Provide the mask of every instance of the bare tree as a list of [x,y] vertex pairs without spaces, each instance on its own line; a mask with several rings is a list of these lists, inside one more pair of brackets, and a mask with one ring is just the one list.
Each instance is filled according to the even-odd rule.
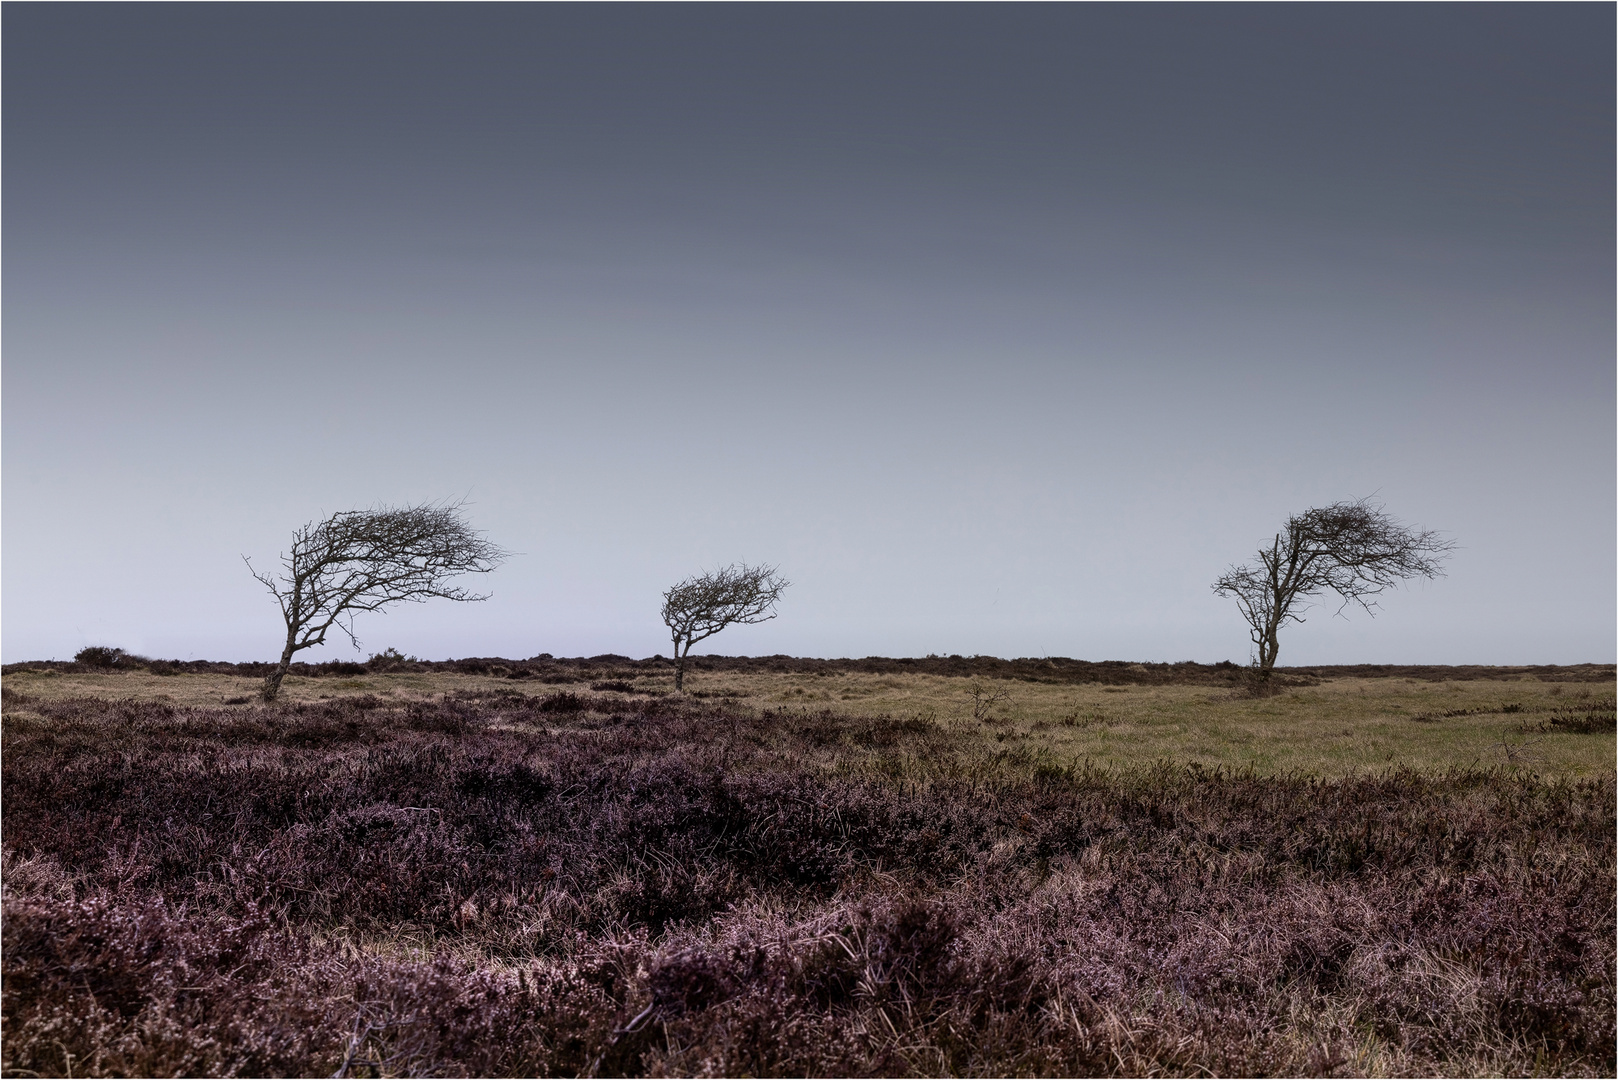
[[446,579],[463,574],[490,572],[503,562],[508,553],[483,538],[463,520],[461,504],[424,504],[420,506],[339,512],[296,529],[290,554],[281,555],[282,573],[277,576],[255,570],[245,555],[251,573],[278,599],[287,627],[286,642],[278,665],[266,678],[260,695],[267,703],[275,700],[295,652],[325,643],[328,631],[335,625],[359,648],[353,629],[353,616],[401,601],[422,602],[434,598],[477,602],[488,598],[445,583]]
[[1248,625],[1257,653],[1255,665],[1259,686],[1267,686],[1278,652],[1278,630],[1288,622],[1303,622],[1302,612],[1310,606],[1305,599],[1331,590],[1343,600],[1338,613],[1353,603],[1374,616],[1377,595],[1404,579],[1441,577],[1443,563],[1455,545],[1435,532],[1409,529],[1366,498],[1308,510],[1290,518],[1269,546],[1259,548],[1257,565],[1233,566],[1212,585],[1216,595],[1234,597]]
[[776,617],[775,606],[789,582],[778,576],[776,567],[736,564],[714,572],[707,572],[680,582],[665,592],[662,618],[671,631],[674,647],[676,690],[682,690],[686,660],[691,646],[732,624],[756,624]]

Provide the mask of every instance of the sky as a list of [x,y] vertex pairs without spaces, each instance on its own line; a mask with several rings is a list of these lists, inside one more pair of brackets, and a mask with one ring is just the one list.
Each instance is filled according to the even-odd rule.
[[[106,5],[10,3],[3,17],[3,333],[0,652],[6,662],[67,657],[91,643],[179,659],[274,659],[286,633],[274,601],[242,563],[271,567],[299,524],[350,509],[464,499],[469,521],[514,555],[476,585],[487,602],[410,605],[359,618],[360,658],[388,647],[426,658],[669,653],[660,593],[686,576],[739,561],[771,563],[792,581],[773,622],[725,630],[696,651],[838,657],[944,654],[1245,662],[1253,650],[1237,609],[1209,585],[1302,509],[1364,496],[1457,544],[1445,577],[1392,591],[1374,620],[1325,601],[1282,635],[1279,663],[1611,663],[1615,657],[1614,8],[1610,5]],[[298,659],[353,658],[345,639]]]

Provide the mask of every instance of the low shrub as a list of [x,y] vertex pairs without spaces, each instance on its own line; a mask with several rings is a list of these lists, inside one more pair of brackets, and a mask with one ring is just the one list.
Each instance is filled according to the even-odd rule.
[[373,654],[366,662],[359,674],[370,673],[387,673],[412,670],[419,662],[415,656],[407,656],[390,646],[379,653]]
[[91,668],[127,668],[144,665],[149,662],[142,657],[131,654],[120,648],[105,646],[87,646],[74,655],[74,662]]
[[327,661],[316,665],[312,665],[309,674],[320,676],[362,676],[370,673],[369,665],[348,661]]
[[[1442,1073],[1610,1075],[1614,1067],[1615,855],[1613,779],[1574,782],[1494,771],[1392,772],[1333,780],[1162,766],[1132,772],[1056,767],[1011,751],[975,758],[931,719],[735,712],[691,702],[524,695],[514,688],[406,705],[372,697],[278,707],[195,708],[136,701],[6,699],[0,831],[4,846],[4,1074],[440,1074],[444,1075]],[[931,761],[927,778],[885,779],[884,761]],[[877,755],[870,770],[847,765],[855,751]]]

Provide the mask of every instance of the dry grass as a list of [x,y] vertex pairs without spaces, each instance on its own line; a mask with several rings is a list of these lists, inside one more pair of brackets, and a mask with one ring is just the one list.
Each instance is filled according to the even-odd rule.
[[[934,723],[989,752],[1014,749],[1066,765],[1136,766],[1163,760],[1266,772],[1303,771],[1332,776],[1393,767],[1432,769],[1496,766],[1575,776],[1612,774],[1618,747],[1612,728],[1588,733],[1561,729],[1545,721],[1572,712],[1612,714],[1615,690],[1610,683],[1478,680],[1436,681],[1401,678],[1333,678],[1256,701],[1230,689],[1199,685],[1080,685],[925,674],[698,672],[688,677],[689,698],[756,711],[784,711],[795,715],[884,716]],[[45,701],[84,697],[157,701],[189,706],[252,702],[259,680],[226,674],[85,673],[23,670],[5,676],[5,687]],[[512,680],[497,675],[429,671],[287,678],[281,693],[294,704],[368,695],[398,703],[512,689]],[[605,665],[594,673],[595,684],[616,684],[659,696],[672,692],[672,675]]]
[[[1007,680],[846,673],[832,676],[717,675],[692,682],[694,691],[739,693],[741,701],[758,707],[931,719],[995,745],[1040,750],[1069,765],[1087,760],[1109,766],[1141,765],[1164,759],[1269,772],[1299,770],[1331,775],[1398,766],[1422,769],[1500,765],[1576,775],[1599,775],[1614,770],[1615,736],[1539,731],[1530,721],[1572,707],[1612,712],[1613,687],[1538,682],[1433,682],[1381,679],[1337,679],[1259,700],[1201,686],[1062,686]],[[978,720],[974,705],[997,692],[1007,695]]]

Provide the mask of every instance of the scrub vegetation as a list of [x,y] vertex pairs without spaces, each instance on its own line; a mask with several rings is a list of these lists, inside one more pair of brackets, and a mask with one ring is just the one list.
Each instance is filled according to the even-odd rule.
[[[1288,689],[1264,700],[1242,695],[1239,668],[946,658],[909,662],[692,659],[688,694],[674,695],[668,663],[610,658],[424,664],[393,653],[343,671],[293,667],[277,705],[259,703],[255,669],[142,661],[8,666],[4,692],[4,1071],[5,1075],[1249,1074],[1611,1074],[1615,1066],[1613,668],[1276,670]],[[1373,753],[1334,745],[1332,727],[1381,740]]]
[[[986,752],[1017,748],[1061,766],[1148,766],[1160,760],[1266,772],[1296,770],[1328,775],[1400,767],[1423,769],[1510,767],[1581,776],[1612,772],[1615,750],[1611,719],[1614,665],[1518,667],[1362,666],[1276,669],[1277,695],[1256,699],[1247,694],[1248,672],[1236,664],[1087,662],[1057,658],[1010,660],[988,657],[836,660],[694,656],[688,660],[688,699],[752,711],[784,710],[795,715],[882,716],[933,723]],[[517,689],[530,696],[556,689],[654,699],[671,696],[676,664],[665,658],[477,658],[427,663],[389,649],[362,663],[292,664],[281,694],[286,701],[307,703],[368,694],[393,703],[434,701],[443,696]],[[40,662],[5,666],[5,685],[32,698],[103,697],[240,708],[253,701],[270,664],[151,660],[110,648],[115,664]],[[911,769],[905,757],[888,755],[881,769]]]

